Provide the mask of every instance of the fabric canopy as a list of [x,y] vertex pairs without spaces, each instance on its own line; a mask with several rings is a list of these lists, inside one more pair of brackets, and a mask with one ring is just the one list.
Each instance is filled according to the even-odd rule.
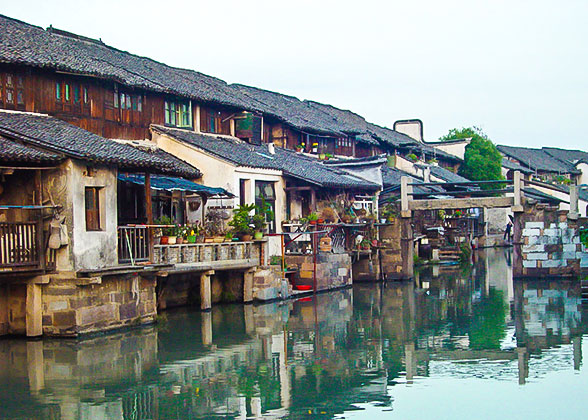
[[[182,178],[169,177],[158,175],[151,175],[151,188],[156,190],[175,191],[185,191],[203,194],[208,196],[229,197],[234,197],[234,195],[222,188],[218,188],[210,187],[195,183]],[[144,175],[140,174],[130,174],[118,173],[118,180],[124,182],[128,182],[140,185],[144,185],[145,181]]]

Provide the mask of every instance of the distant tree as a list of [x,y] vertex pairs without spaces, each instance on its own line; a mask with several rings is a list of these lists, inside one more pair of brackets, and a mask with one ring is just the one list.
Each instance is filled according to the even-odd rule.
[[[440,138],[441,141],[445,141],[459,139],[471,138],[470,142],[465,148],[464,161],[457,173],[462,176],[473,181],[492,180],[500,180],[504,179],[501,172],[502,162],[502,156],[487,135],[479,127],[469,127],[460,129],[451,129],[448,134]],[[481,189],[491,189],[499,187],[499,185],[483,185]]]

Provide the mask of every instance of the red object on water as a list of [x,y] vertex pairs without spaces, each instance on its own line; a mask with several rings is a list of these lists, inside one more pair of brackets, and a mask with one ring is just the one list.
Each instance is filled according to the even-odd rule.
[[299,302],[308,302],[312,301],[312,298],[310,297],[304,297],[306,298],[302,298],[297,301]]
[[311,290],[312,288],[312,286],[310,285],[297,285],[295,286],[296,290]]

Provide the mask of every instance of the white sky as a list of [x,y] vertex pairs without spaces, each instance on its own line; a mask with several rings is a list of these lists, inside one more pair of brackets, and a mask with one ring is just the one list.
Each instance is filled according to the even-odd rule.
[[475,125],[481,127],[495,143],[534,147],[547,146],[588,149],[588,141],[584,124],[588,118],[588,0],[482,0],[335,1],[307,0],[287,1],[273,0],[144,1],[104,0],[100,1],[0,0],[0,13],[44,27],[49,25],[94,38],[101,38],[106,44],[176,66],[194,69],[230,82],[238,82],[335,105],[359,113],[370,121],[391,127],[397,119],[418,118],[423,120],[426,140],[435,140],[451,128]]

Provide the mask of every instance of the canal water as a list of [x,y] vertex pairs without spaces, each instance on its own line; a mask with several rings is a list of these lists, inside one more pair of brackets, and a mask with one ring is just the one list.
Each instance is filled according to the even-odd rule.
[[426,419],[586,419],[588,408],[585,393],[588,388],[588,374],[582,355],[588,355],[587,315],[582,306],[579,284],[559,279],[513,282],[509,251],[500,249],[477,253],[473,269],[446,268],[422,270],[413,283],[357,284],[352,288],[289,302],[260,305],[218,305],[209,314],[186,308],[167,312],[167,320],[155,326],[80,340],[0,340],[0,419],[7,419],[123,419],[127,420],[223,418]]

